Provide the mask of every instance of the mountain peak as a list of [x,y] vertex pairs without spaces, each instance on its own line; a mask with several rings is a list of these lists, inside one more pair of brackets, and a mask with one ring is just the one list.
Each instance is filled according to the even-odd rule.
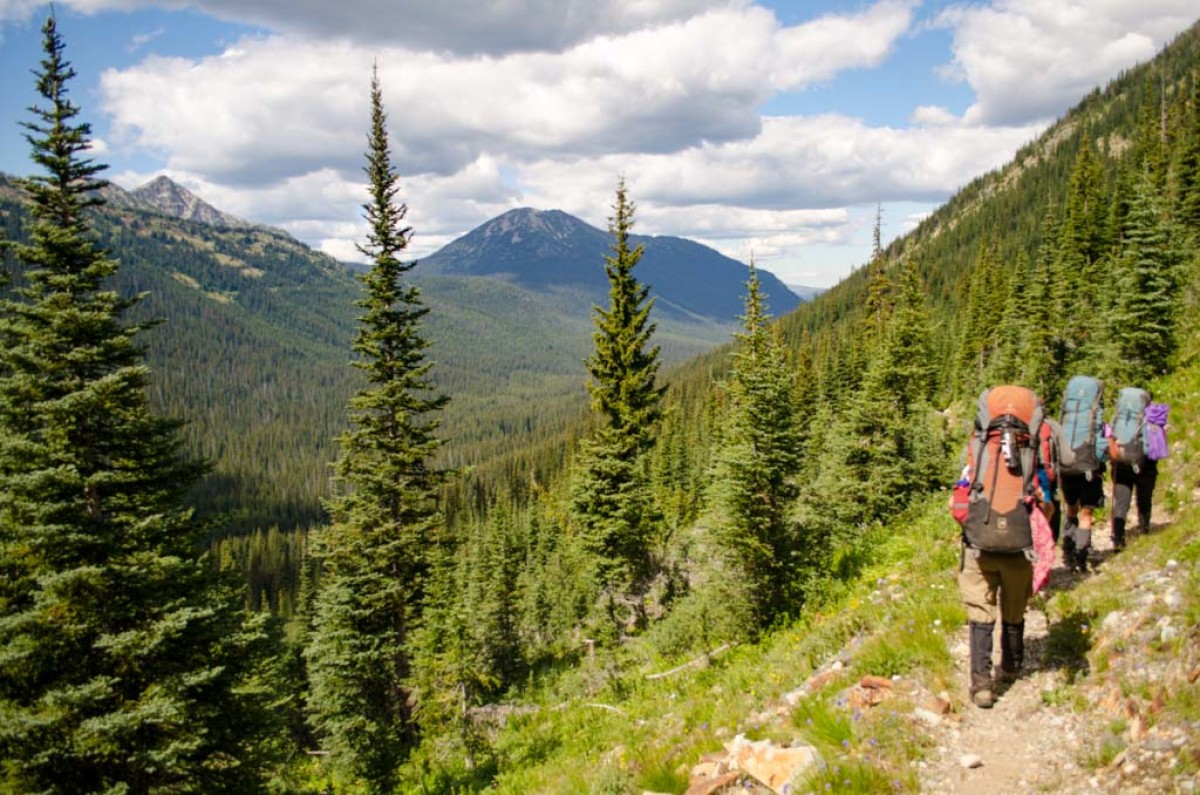
[[[609,287],[604,265],[606,256],[611,255],[612,235],[560,210],[538,210],[526,207],[510,210],[490,220],[422,260],[422,267],[426,273],[491,277],[509,280],[528,289],[551,291],[563,288],[580,288],[593,294],[597,303],[604,303]],[[741,298],[748,273],[747,266],[696,242],[677,237],[632,235],[629,244],[646,246],[638,280],[650,285],[661,311],[716,318],[724,322],[735,322],[743,308]],[[769,272],[759,272],[774,312],[783,313],[795,307],[800,300]]]
[[133,197],[165,215],[215,226],[234,228],[251,228],[253,224],[231,215],[224,213],[210,205],[185,188],[164,175],[161,175],[130,192]]

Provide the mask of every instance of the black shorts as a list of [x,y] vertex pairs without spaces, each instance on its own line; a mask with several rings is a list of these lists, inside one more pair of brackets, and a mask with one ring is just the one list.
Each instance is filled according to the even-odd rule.
[[1061,474],[1060,479],[1060,485],[1062,493],[1062,502],[1066,505],[1077,505],[1082,508],[1095,508],[1100,506],[1103,500],[1103,469],[1093,472],[1090,480],[1084,474]]

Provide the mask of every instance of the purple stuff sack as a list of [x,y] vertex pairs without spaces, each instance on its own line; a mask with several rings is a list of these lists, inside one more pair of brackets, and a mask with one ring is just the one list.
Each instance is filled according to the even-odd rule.
[[1156,461],[1166,458],[1169,452],[1165,431],[1170,405],[1162,403],[1150,403],[1145,410],[1145,436],[1147,459]]

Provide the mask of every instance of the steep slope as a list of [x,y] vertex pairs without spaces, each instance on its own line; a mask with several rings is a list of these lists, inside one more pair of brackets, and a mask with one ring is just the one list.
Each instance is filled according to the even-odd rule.
[[[592,303],[601,303],[607,294],[607,282],[603,269],[597,266],[610,251],[611,239],[607,233],[561,211],[520,208],[503,214],[471,231],[421,261],[429,273],[498,277],[540,292],[578,288]],[[700,244],[678,237],[633,235],[631,244],[644,246],[645,250],[637,278],[650,286],[663,316],[708,317],[733,322],[742,311],[741,298],[748,272],[744,265]],[[760,272],[760,281],[776,312],[782,314],[797,306],[800,299],[770,272]]]

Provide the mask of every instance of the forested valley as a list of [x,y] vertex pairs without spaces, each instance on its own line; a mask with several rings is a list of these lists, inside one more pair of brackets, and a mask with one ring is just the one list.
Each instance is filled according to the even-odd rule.
[[[45,104],[30,123],[35,160],[49,175],[0,182],[6,282],[0,295],[0,706],[3,791],[572,792],[575,786],[534,771],[576,740],[519,732],[564,705],[611,706],[653,687],[644,676],[725,647],[751,648],[808,621],[876,561],[881,537],[906,533],[907,513],[953,482],[975,399],[986,385],[1017,382],[1037,391],[1052,416],[1068,377],[1086,371],[1109,386],[1148,385],[1198,365],[1188,340],[1200,295],[1200,28],[1194,26],[1154,59],[1090,94],[1004,168],[977,178],[908,234],[875,254],[838,286],[777,319],[751,265],[740,325],[720,348],[673,327],[681,346],[665,361],[650,293],[639,280],[635,198],[621,181],[610,202],[609,302],[587,318],[591,348],[555,345],[561,325],[533,320],[503,332],[540,342],[499,359],[461,329],[472,307],[515,299],[511,284],[420,277],[420,265],[405,261],[404,181],[390,160],[384,86],[371,82],[369,270],[357,273],[265,228],[215,230],[118,207],[94,208],[87,134],[63,88],[71,73],[51,20],[39,84]],[[618,792],[685,787],[644,755],[590,788]],[[194,256],[202,281],[161,256]],[[494,402],[497,380],[520,372],[519,385]],[[186,374],[212,373],[211,387],[197,393]],[[124,270],[118,263],[136,258],[160,264]],[[207,333],[179,333],[186,315]],[[256,470],[266,448],[276,469]]]

